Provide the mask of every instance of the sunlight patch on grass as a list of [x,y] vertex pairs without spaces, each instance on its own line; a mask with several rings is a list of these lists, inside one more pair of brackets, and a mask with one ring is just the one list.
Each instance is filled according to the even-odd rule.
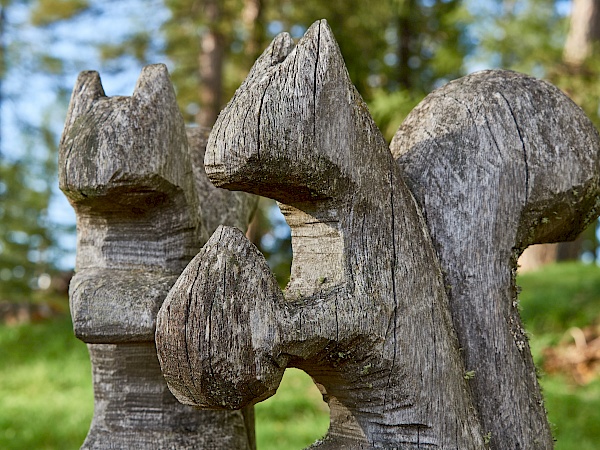
[[292,450],[305,448],[326,434],[329,424],[329,410],[318,389],[310,377],[302,371],[297,369],[287,369],[276,395],[255,406],[257,446],[257,450],[274,450],[281,449]]

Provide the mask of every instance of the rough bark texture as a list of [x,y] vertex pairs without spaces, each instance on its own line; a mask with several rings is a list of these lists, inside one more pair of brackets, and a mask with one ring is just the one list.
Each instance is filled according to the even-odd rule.
[[512,72],[487,70],[453,82],[431,94],[409,115],[392,141],[391,150],[407,176],[409,186],[422,208],[444,272],[455,327],[457,331],[466,368],[475,374],[472,384],[477,408],[484,431],[491,432],[491,447],[497,449],[525,449],[552,448],[553,444],[526,336],[520,321],[515,277],[517,257],[527,245],[572,239],[597,217],[599,204],[600,144],[597,132],[581,110],[556,88],[544,82]]
[[[178,404],[168,390],[160,372],[154,345],[156,314],[167,293],[185,266],[201,247],[207,237],[203,223],[214,228],[212,221],[203,217],[199,199],[206,203],[216,197],[224,203],[206,206],[219,217],[234,218],[232,225],[245,226],[244,220],[252,206],[247,204],[250,196],[225,192],[215,195],[216,188],[207,186],[206,174],[190,158],[185,128],[165,66],[157,65],[144,68],[132,97],[105,97],[97,72],[85,72],[80,75],[74,90],[60,147],[59,160],[60,186],[76,211],[78,236],[76,272],[70,287],[71,312],[76,336],[88,343],[94,372],[95,410],[92,425],[83,448],[254,448],[252,411],[219,413],[200,412]],[[241,206],[239,213],[220,213],[233,206]],[[194,140],[197,151],[203,155],[202,141]]]
[[160,370],[154,342],[139,342],[126,344],[87,344],[93,365],[93,375],[95,411],[92,427],[82,447],[88,449],[254,449],[247,433],[246,422],[242,411],[198,411],[177,401],[168,389]]
[[205,159],[207,173],[217,186],[265,195],[280,201],[292,230],[294,256],[291,282],[283,295],[261,254],[234,228],[220,228],[184,271],[162,306],[157,323],[157,346],[162,369],[172,391],[182,402],[203,407],[234,409],[263,400],[275,392],[285,367],[299,367],[312,375],[323,391],[331,411],[331,428],[320,448],[484,448],[483,433],[475,414],[449,311],[442,276],[423,218],[366,106],[350,82],[338,48],[325,20],[314,24],[295,48],[289,35],[279,35],[258,60],[250,74],[220,117],[211,133]]

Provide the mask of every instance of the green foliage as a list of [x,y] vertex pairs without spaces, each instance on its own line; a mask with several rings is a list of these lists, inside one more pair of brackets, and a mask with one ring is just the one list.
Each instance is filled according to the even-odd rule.
[[423,98],[424,94],[415,92],[405,89],[401,89],[391,92],[381,89],[377,89],[373,93],[369,106],[370,113],[388,142],[391,140],[404,119],[410,112]]
[[[536,364],[541,364],[543,348],[557,344],[571,327],[583,327],[600,321],[600,266],[571,262],[551,265],[537,271],[520,275],[517,280],[522,289],[520,296],[521,314],[526,329],[531,335],[530,343]],[[549,420],[554,426],[554,436],[557,440],[555,450],[590,450],[598,448],[600,440],[600,430],[597,425],[600,421],[600,377],[585,386],[576,386],[560,375],[543,375],[540,379]]]
[[598,424],[600,420],[600,378],[584,386],[573,386],[565,379],[559,376],[548,376],[541,379],[549,421],[553,426],[553,434],[556,441],[555,450],[597,450],[600,439],[600,428]]
[[31,23],[37,26],[46,26],[61,20],[67,20],[84,11],[89,7],[89,2],[86,0],[37,0],[31,13]]
[[29,178],[29,167],[21,162],[11,162],[0,159],[0,300],[22,301],[31,300],[33,290],[37,289],[37,279],[41,274],[52,271],[51,258],[51,248],[54,239],[47,226],[46,214],[51,188],[39,178],[35,184]]
[[554,0],[523,0],[512,2],[481,2],[478,6],[474,33],[479,41],[474,61],[480,63],[518,71],[536,76],[544,76],[547,68],[560,62],[564,42],[568,28],[568,19],[560,15],[556,9]]
[[257,209],[247,235],[251,241],[256,245],[265,257],[281,288],[286,286],[290,277],[292,255],[290,230],[287,223],[283,217],[275,201],[264,198],[260,198]]
[[[62,91],[52,92],[46,83],[44,93],[30,91],[39,87],[41,73],[48,78],[64,74],[64,60],[50,52],[48,44],[53,40],[49,29],[36,29],[30,25],[47,26],[49,21],[74,17],[88,2],[72,0],[39,0],[35,2],[14,0],[2,2],[0,34],[0,53],[2,68],[0,76],[0,104],[3,114],[0,132],[0,255],[0,301],[35,301],[40,292],[38,282],[40,275],[56,273],[55,265],[61,254],[58,243],[57,233],[58,227],[54,228],[48,216],[48,209],[56,177],[57,133],[53,126],[56,115],[62,115],[62,109],[50,100],[66,101]],[[18,109],[28,102],[38,111],[33,114]],[[38,42],[35,37],[43,35],[49,42]]]
[[479,44],[475,52],[470,55],[470,64],[478,66],[495,67],[519,71],[537,77],[546,79],[567,93],[586,113],[596,126],[600,127],[598,99],[600,94],[600,61],[597,57],[600,53],[600,43],[593,44],[593,52],[582,67],[570,67],[563,62],[562,54],[569,27],[569,17],[560,13],[557,0],[521,0],[512,2],[480,2],[473,7],[475,19],[472,31]]
[[327,19],[339,44],[351,79],[367,103],[376,122],[389,141],[399,125],[411,109],[431,91],[445,82],[464,75],[464,58],[472,47],[467,35],[467,26],[471,20],[469,12],[459,0],[434,1],[406,0],[388,0],[374,3],[357,0],[321,2],[308,1],[300,3],[288,0],[278,3],[277,10],[269,16],[281,24],[282,29],[303,31],[315,21],[321,18]]
[[596,127],[600,129],[600,59],[596,56],[600,54],[600,42],[593,46],[594,50],[593,53],[594,57],[589,58],[577,69],[571,68],[563,64],[558,64],[548,70],[548,79],[571,97],[586,113]]
[[[172,78],[177,90],[180,106],[188,122],[192,122],[199,107],[198,90],[199,83],[198,58],[200,51],[200,36],[208,26],[219,32],[225,44],[223,101],[227,101],[244,79],[255,59],[273,36],[280,31],[289,31],[294,38],[299,38],[314,21],[324,18],[328,20],[345,59],[351,79],[377,116],[382,118],[381,127],[388,129],[402,120],[411,106],[415,104],[435,87],[464,73],[463,59],[472,46],[466,35],[466,27],[472,18],[459,0],[441,0],[428,2],[388,0],[374,3],[357,0],[311,1],[300,2],[289,0],[278,2],[263,2],[260,20],[254,24],[255,30],[250,30],[242,19],[243,2],[239,0],[220,1],[221,13],[219,21],[206,23],[201,2],[190,0],[167,0],[166,4],[172,14],[162,27],[165,40],[165,54],[174,64]],[[386,95],[393,97],[390,102],[396,106],[400,97],[412,99],[393,114],[391,108],[384,104]],[[256,47],[259,51],[252,52],[247,49]]]
[[143,64],[147,63],[147,57],[151,43],[151,36],[147,30],[138,30],[129,34],[125,41],[117,43],[104,43],[99,45],[100,57],[103,61],[111,62],[128,56],[132,57]]
[[[245,78],[256,58],[264,49],[267,43],[262,23],[259,24],[260,34],[255,34],[241,18],[244,4],[243,0],[232,0],[218,1],[220,16],[218,20],[210,21],[206,19],[203,3],[195,0],[164,0],[171,14],[162,27],[162,31],[165,43],[164,54],[174,63],[171,77],[177,92],[177,97],[181,111],[188,123],[193,123],[199,107],[199,87],[201,82],[199,72],[200,38],[208,27],[218,32],[225,48],[224,62],[223,97],[224,102],[228,101]],[[257,39],[256,45],[259,53],[248,52],[250,38]]]

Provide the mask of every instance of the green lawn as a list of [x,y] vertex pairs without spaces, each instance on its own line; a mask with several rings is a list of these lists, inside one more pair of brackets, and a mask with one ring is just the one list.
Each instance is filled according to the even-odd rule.
[[0,449],[77,449],[83,441],[92,416],[93,406],[90,366],[85,345],[73,337],[69,319],[64,319],[42,324],[0,327]]
[[[522,275],[518,281],[523,290],[520,295],[521,314],[527,330],[531,335],[530,343],[536,364],[541,364],[541,351],[543,347],[556,344],[565,339],[566,331],[573,326],[581,328],[600,321],[600,268],[594,265],[586,265],[579,263],[562,263],[547,267],[539,271]],[[556,450],[597,450],[600,446],[600,378],[584,386],[578,386],[562,375],[542,375],[541,382],[550,421],[553,425],[556,442]]]
[[[92,414],[93,403],[89,362],[85,345],[73,338],[68,317],[47,323],[15,326],[0,326],[0,450],[78,449],[84,439]],[[600,317],[600,267],[577,264],[563,264],[549,267],[539,272],[521,276],[518,283],[522,286],[521,307],[523,318],[531,335],[531,345],[536,361],[540,362],[540,352],[543,347],[560,341],[570,326],[584,327]],[[326,432],[329,414],[318,392],[307,375],[297,370],[288,370],[277,395],[256,406],[258,450],[304,448]],[[600,379],[585,386],[576,386],[561,375],[543,376],[542,383],[550,420],[555,426],[556,450],[575,450],[597,449],[600,441]]]

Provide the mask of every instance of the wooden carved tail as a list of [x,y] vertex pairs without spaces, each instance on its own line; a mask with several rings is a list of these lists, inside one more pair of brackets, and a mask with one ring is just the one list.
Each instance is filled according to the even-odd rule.
[[553,443],[526,335],[520,320],[515,276],[518,256],[530,244],[571,240],[598,216],[600,185],[600,141],[597,132],[580,108],[552,85],[529,77],[508,71],[484,71],[452,82],[431,94],[411,112],[393,139],[390,149],[404,171],[409,186],[422,209],[444,272],[454,324],[457,331],[466,368],[475,374],[472,383],[478,413],[485,431],[491,433],[491,447],[497,449],[520,448],[524,449],[553,448]]

